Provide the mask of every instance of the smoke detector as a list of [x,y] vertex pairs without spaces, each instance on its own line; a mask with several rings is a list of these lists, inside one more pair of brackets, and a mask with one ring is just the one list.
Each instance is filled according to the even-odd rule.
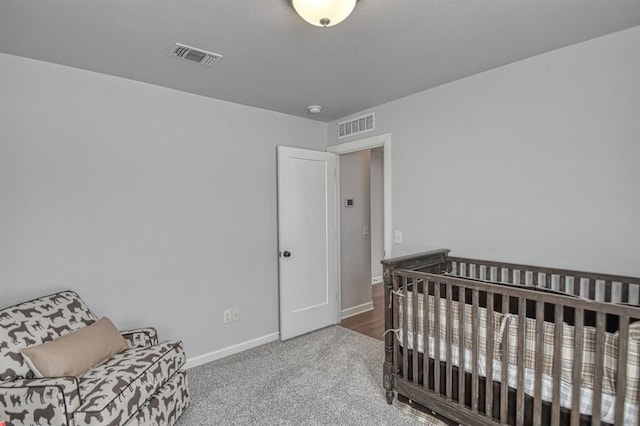
[[220,60],[223,56],[219,54],[203,50],[179,43],[176,43],[176,46],[167,54],[171,57],[194,63],[211,67]]
[[318,105],[312,105],[308,107],[308,110],[309,114],[317,114],[321,112],[322,106]]

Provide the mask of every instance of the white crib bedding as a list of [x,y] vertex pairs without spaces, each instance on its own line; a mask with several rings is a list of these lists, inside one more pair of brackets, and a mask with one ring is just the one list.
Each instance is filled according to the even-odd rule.
[[[602,421],[613,424],[615,413],[615,396],[604,393],[602,394],[601,413]],[[593,390],[581,386],[580,391],[580,413],[586,415],[592,415]],[[626,400],[624,410],[624,425],[635,426],[640,413],[637,405]],[[572,385],[560,380],[560,405],[564,408],[571,409],[572,397]],[[553,378],[547,374],[542,374],[542,387],[541,392],[542,400],[546,402],[552,402]],[[534,395],[534,370],[524,367],[524,392],[530,396]],[[508,363],[508,385],[512,388],[517,388],[517,366]],[[493,363],[493,380],[500,383],[502,376],[502,363],[494,358]],[[478,355],[478,374],[486,378],[486,369],[485,356],[481,351]],[[452,365],[458,366],[458,358],[459,350],[457,344],[450,345]],[[469,349],[465,349],[465,371],[472,372],[472,354]],[[440,361],[446,360],[448,347],[445,341],[440,340]],[[429,335],[429,358],[434,358],[435,339]],[[417,334],[418,351],[424,354],[423,338],[422,334]],[[398,341],[401,347],[403,343],[403,329],[397,331]],[[408,336],[408,349],[413,350],[413,337],[411,332]]]

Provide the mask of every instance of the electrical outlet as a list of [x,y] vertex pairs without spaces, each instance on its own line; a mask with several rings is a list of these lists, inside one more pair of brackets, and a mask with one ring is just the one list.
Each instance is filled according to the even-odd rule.
[[231,312],[231,316],[233,321],[237,321],[240,320],[240,313],[239,308],[233,308]]
[[223,323],[226,324],[230,323],[232,321],[232,317],[231,310],[229,309],[223,311]]
[[403,240],[403,236],[402,231],[395,231],[395,244],[402,244]]

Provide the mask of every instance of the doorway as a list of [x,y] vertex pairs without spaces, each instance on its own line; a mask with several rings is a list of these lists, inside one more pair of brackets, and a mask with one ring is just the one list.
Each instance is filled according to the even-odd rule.
[[339,246],[339,278],[340,316],[343,326],[381,340],[384,329],[384,297],[380,259],[391,255],[391,140],[390,133],[330,147],[327,151],[338,154],[339,162],[338,172]]

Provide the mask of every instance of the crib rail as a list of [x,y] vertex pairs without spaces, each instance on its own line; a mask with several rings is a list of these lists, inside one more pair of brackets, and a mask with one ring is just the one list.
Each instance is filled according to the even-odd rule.
[[[446,250],[423,253],[420,261],[406,257],[399,262],[385,260],[386,312],[387,328],[397,332],[385,336],[384,382],[388,400],[393,399],[393,390],[430,409],[462,424],[534,424],[599,424],[606,419],[608,423],[640,426],[640,412],[632,411],[640,405],[640,355],[640,345],[629,340],[629,329],[640,325],[640,310],[637,293],[639,278],[616,276],[449,257]],[[420,264],[421,271],[405,267]],[[551,289],[555,293],[539,291],[540,287]],[[603,398],[607,398],[612,407],[603,405]],[[445,268],[451,275],[440,274]],[[506,282],[517,286],[499,285]]]
[[457,257],[448,257],[446,269],[451,275],[495,282],[549,289],[593,300],[610,303],[622,303],[640,306],[640,278],[578,271],[518,264],[480,260]]

